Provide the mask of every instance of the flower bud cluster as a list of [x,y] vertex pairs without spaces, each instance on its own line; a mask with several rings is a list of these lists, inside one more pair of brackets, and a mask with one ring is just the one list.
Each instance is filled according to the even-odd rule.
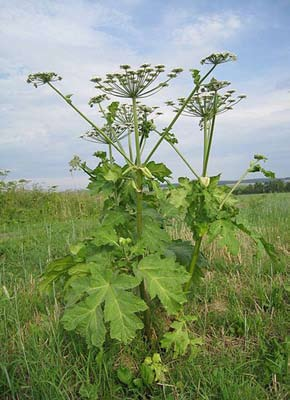
[[36,89],[39,86],[46,84],[50,82],[53,82],[62,80],[62,77],[58,76],[56,73],[52,72],[44,72],[40,73],[37,73],[28,75],[27,82],[28,83],[32,83]]
[[117,125],[111,125],[105,124],[102,128],[102,130],[110,140],[111,141],[108,140],[104,137],[100,135],[99,131],[98,131],[94,128],[91,129],[80,136],[81,138],[86,140],[91,141],[102,144],[109,144],[112,142],[114,143],[122,139],[127,136],[127,134],[126,130],[122,128]]
[[[111,124],[105,124],[102,129],[106,135],[110,138],[111,141],[115,142],[122,139],[134,130],[134,118],[132,105],[124,104],[120,104],[114,117],[114,122]],[[154,121],[152,120],[163,113],[157,110],[160,108],[155,106],[150,107],[137,102],[137,112],[138,128],[140,135],[145,134],[146,137],[154,126]],[[99,143],[108,144],[107,140],[98,133],[95,129],[91,129],[81,136],[82,138]],[[107,95],[101,95],[91,99],[89,103],[92,106],[108,99]]]
[[222,52],[218,53],[214,53],[206,57],[199,62],[202,64],[208,64],[217,65],[223,63],[237,60],[237,56],[234,54],[230,52]]
[[[235,90],[231,89],[221,94],[219,91],[230,85],[230,82],[224,81],[219,81],[213,78],[208,84],[201,85],[198,91],[186,105],[182,113],[183,115],[188,116],[198,117],[202,119],[202,121],[212,119],[215,115],[223,113],[232,109],[239,102],[247,96],[243,95],[234,96]],[[167,105],[173,107],[176,113],[186,102],[186,98],[182,98],[177,99],[177,103],[170,101],[166,102]]]
[[149,64],[143,64],[136,70],[131,69],[130,65],[120,65],[121,72],[107,74],[105,79],[98,77],[94,77],[90,80],[96,84],[96,88],[106,93],[117,97],[128,98],[140,98],[149,97],[168,85],[168,83],[171,79],[176,78],[178,74],[182,72],[181,68],[172,69],[170,73],[167,74],[167,79],[159,83],[155,82],[161,73],[165,72],[165,65],[157,65],[153,67]]

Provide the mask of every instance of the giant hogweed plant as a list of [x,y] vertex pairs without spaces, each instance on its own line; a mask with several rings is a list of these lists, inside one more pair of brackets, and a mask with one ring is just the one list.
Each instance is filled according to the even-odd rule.
[[[71,163],[72,168],[79,167],[89,176],[90,182],[88,187],[92,194],[101,195],[103,202],[101,214],[92,236],[72,246],[68,255],[50,263],[42,277],[40,285],[42,290],[47,290],[56,284],[63,293],[65,305],[62,321],[65,329],[76,332],[85,338],[88,346],[95,346],[101,349],[107,337],[125,344],[131,342],[142,329],[144,337],[150,342],[157,336],[162,348],[173,351],[174,358],[183,355],[201,342],[189,329],[195,317],[184,314],[184,306],[193,287],[193,281],[201,270],[201,244],[205,237],[210,241],[215,240],[235,255],[239,251],[238,231],[242,231],[252,238],[258,249],[264,248],[271,257],[275,254],[272,246],[240,222],[232,193],[247,173],[260,171],[267,176],[272,176],[271,172],[264,170],[260,164],[266,157],[257,154],[243,176],[232,189],[218,185],[220,175],[209,177],[207,173],[217,116],[229,110],[246,96],[233,97],[234,91],[227,89],[229,82],[208,79],[219,64],[237,59],[232,53],[216,53],[200,61],[210,66],[204,75],[197,69],[191,70],[193,84],[188,96],[166,103],[173,108],[175,113],[170,123],[162,129],[157,129],[155,119],[160,114],[159,107],[147,107],[141,103],[142,99],[152,96],[166,87],[183,71],[178,67],[165,75],[165,66],[144,64],[134,71],[129,65],[121,65],[120,72],[91,79],[99,93],[89,101],[89,106],[96,107],[104,123],[98,124],[80,110],[72,101],[72,94],[64,95],[56,84],[61,78],[55,72],[30,74],[27,81],[37,87],[45,84],[55,92],[88,123],[90,129],[82,135],[84,139],[107,146],[107,152],[99,151],[93,154],[99,159],[97,167],[91,168],[76,156]],[[183,116],[198,117],[204,140],[202,173],[198,174],[177,147],[178,142],[172,130],[177,120]],[[188,168],[195,178],[179,177],[179,185],[175,188],[170,182],[171,172],[165,163],[153,160],[157,149],[164,142],[168,143]],[[192,242],[171,239],[166,229],[172,218],[182,216],[192,233]],[[168,332],[162,332],[154,319],[155,311],[161,309],[173,320]],[[116,163],[114,154],[122,155],[123,165]],[[146,139],[150,136],[157,139],[154,145]]]

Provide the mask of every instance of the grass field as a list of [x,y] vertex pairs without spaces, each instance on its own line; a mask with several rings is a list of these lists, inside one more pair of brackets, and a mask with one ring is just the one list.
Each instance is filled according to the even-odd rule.
[[[118,381],[116,373],[117,366],[124,365],[134,371],[138,362],[142,362],[151,352],[138,338],[126,350],[117,343],[109,343],[101,355],[94,350],[87,351],[83,340],[64,331],[59,321],[62,310],[62,302],[57,293],[49,297],[42,297],[37,290],[38,279],[48,261],[64,254],[71,243],[90,234],[93,230],[97,216],[98,202],[86,193],[48,193],[37,191],[29,194],[22,192],[1,197],[0,214],[0,399],[46,399],[50,400],[67,399],[178,399],[227,400],[286,399],[289,392],[288,359],[290,344],[287,305],[289,290],[286,279],[290,253],[290,194],[271,194],[240,197],[242,216],[247,222],[276,246],[280,254],[280,261],[274,264],[266,257],[259,259],[254,259],[250,243],[241,236],[242,252],[236,257],[231,257],[213,244],[203,249],[209,261],[209,266],[204,269],[204,277],[197,286],[188,307],[190,312],[199,317],[192,327],[196,334],[204,338],[204,345],[193,359],[182,358],[175,362],[168,354],[163,360],[168,368],[166,385],[157,385],[141,397],[131,392]],[[177,222],[171,231],[174,236],[185,236],[189,235],[181,224]]]

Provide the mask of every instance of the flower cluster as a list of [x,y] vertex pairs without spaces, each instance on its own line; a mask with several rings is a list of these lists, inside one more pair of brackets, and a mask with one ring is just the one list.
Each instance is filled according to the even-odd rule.
[[99,105],[100,104],[104,101],[107,100],[109,100],[109,97],[105,94],[101,94],[103,95],[99,95],[91,98],[88,103],[90,107],[92,107],[97,104]]
[[39,86],[46,84],[50,82],[53,82],[62,80],[62,77],[58,76],[56,73],[52,72],[44,72],[40,73],[30,74],[27,79],[27,83],[32,83],[36,89]]
[[83,139],[90,141],[96,142],[102,144],[108,144],[117,142],[126,137],[128,133],[127,134],[126,129],[122,128],[117,125],[109,125],[107,124],[103,126],[102,130],[105,134],[110,140],[110,141],[105,138],[106,137],[101,136],[99,132],[94,128],[86,132],[83,135],[79,136]]
[[[120,104],[114,117],[114,122],[111,124],[105,124],[102,129],[105,134],[114,142],[122,139],[134,130],[134,118],[132,105],[124,104]],[[138,129],[141,136],[148,137],[149,133],[154,127],[153,119],[162,114],[157,106],[149,107],[138,102],[137,103],[137,109]],[[81,136],[82,138],[100,143],[107,144],[107,140],[100,135],[95,129],[91,129]],[[90,100],[89,105],[98,104],[105,99],[101,97],[107,95],[102,95]]]
[[[139,131],[142,132],[142,125],[147,121],[152,121],[163,113],[159,111],[159,107],[155,106],[149,107],[145,105],[141,104],[137,102],[137,118],[139,126]],[[127,104],[122,104],[119,108],[117,114],[116,112],[116,117],[115,121],[121,126],[125,127],[128,129],[133,130],[134,126],[134,122],[133,107]]]
[[168,86],[168,82],[182,72],[181,68],[172,69],[170,73],[167,74],[167,79],[159,83],[155,82],[161,73],[165,71],[165,65],[157,65],[153,67],[149,64],[143,64],[136,70],[131,69],[130,65],[120,65],[121,72],[107,74],[104,80],[100,77],[95,77],[90,80],[96,84],[96,88],[107,94],[110,94],[117,97],[128,98],[144,98],[153,95],[164,87]]
[[[202,122],[206,119],[208,120],[212,119],[215,115],[220,114],[232,109],[239,102],[247,96],[243,95],[234,96],[235,90],[230,89],[222,94],[219,91],[231,84],[226,81],[218,81],[214,78],[207,84],[201,85],[198,91],[186,105],[182,113],[183,115],[197,117],[201,118]],[[165,102],[168,106],[172,106],[176,112],[185,104],[186,100],[185,98],[178,98],[177,104],[172,101]]]
[[220,53],[214,53],[201,60],[200,64],[211,64],[216,65],[227,62],[232,61],[236,61],[237,59],[236,55],[232,53],[228,52],[222,52]]

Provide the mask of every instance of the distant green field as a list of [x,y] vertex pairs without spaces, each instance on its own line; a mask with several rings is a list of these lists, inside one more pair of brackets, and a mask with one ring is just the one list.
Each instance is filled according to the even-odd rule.
[[[66,193],[48,193],[40,191],[0,193],[0,399],[49,399],[136,399],[117,379],[116,370],[119,365],[126,365],[134,370],[134,358],[142,361],[147,354],[137,338],[127,349],[116,343],[109,344],[102,355],[97,355],[96,350],[87,351],[84,342],[79,338],[73,341],[74,335],[64,331],[59,321],[62,309],[62,302],[57,293],[49,297],[42,297],[37,290],[38,279],[48,261],[64,254],[69,245],[93,232],[100,202],[86,192]],[[288,356],[290,347],[288,302],[290,287],[286,280],[290,257],[290,194],[266,194],[241,196],[239,200],[243,219],[277,247],[281,259],[274,265],[266,256],[259,259],[254,258],[250,242],[241,237],[242,251],[237,257],[230,256],[213,243],[203,249],[209,264],[204,270],[204,277],[198,284],[188,309],[199,318],[195,326],[196,333],[204,338],[204,345],[194,359],[181,358],[176,362],[164,355],[164,361],[168,368],[167,386],[156,385],[154,391],[139,399],[165,399],[244,400],[287,399],[289,392]],[[182,221],[175,221],[171,233],[175,236],[190,237]],[[162,316],[156,316],[163,324]]]

